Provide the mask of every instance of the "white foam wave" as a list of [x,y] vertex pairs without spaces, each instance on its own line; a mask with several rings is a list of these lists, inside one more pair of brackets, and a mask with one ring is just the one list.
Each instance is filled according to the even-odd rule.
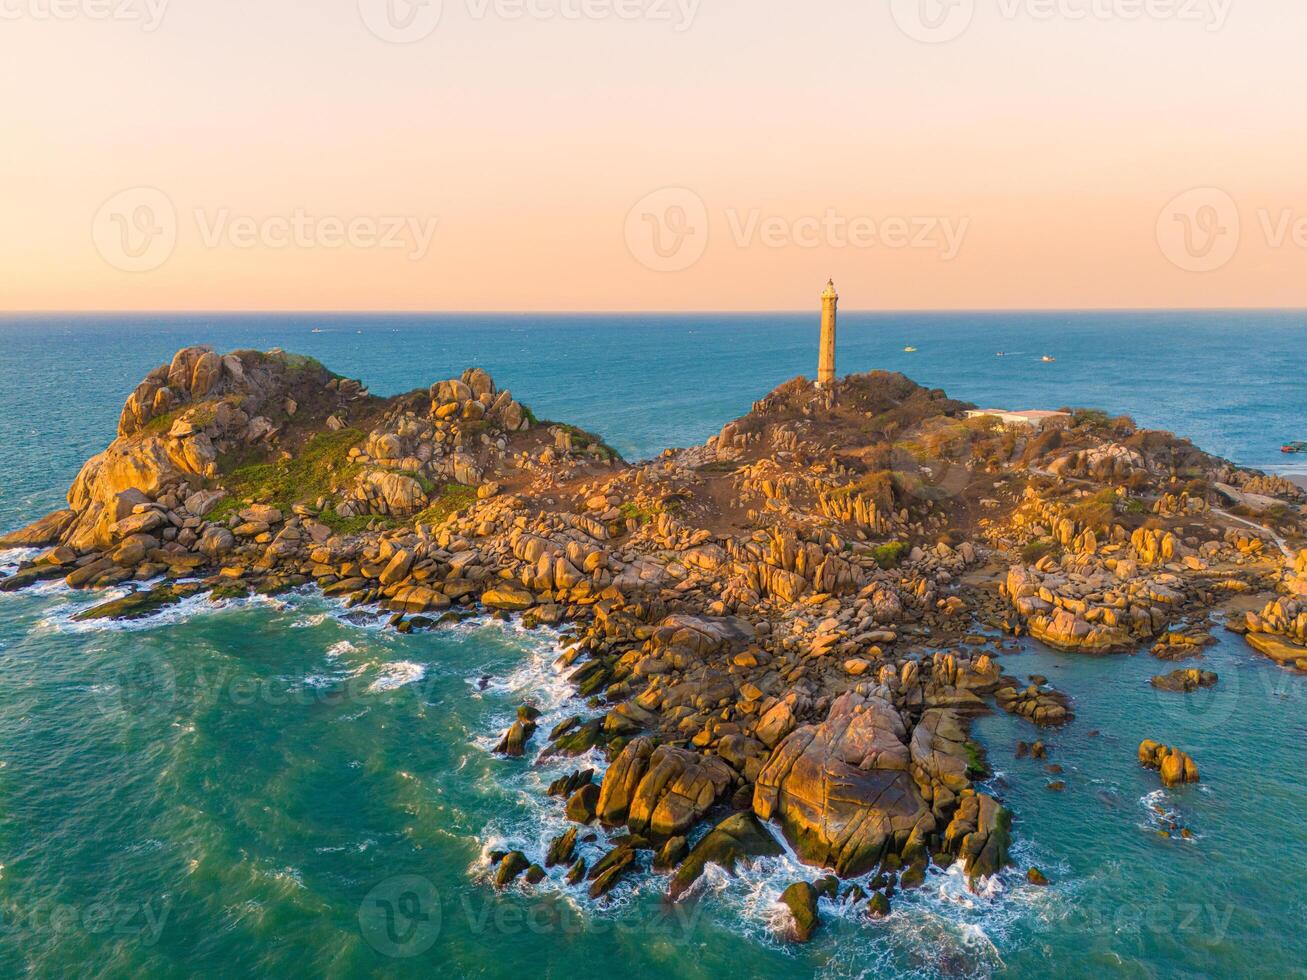
[[328,647],[325,653],[327,657],[333,659],[357,652],[358,648],[354,644],[347,640],[341,640]]
[[41,554],[41,549],[31,548],[15,548],[11,549],[0,549],[0,573],[7,575],[12,574],[22,562],[31,560]]
[[121,598],[129,593],[127,589],[111,589],[88,595],[79,592],[74,601],[64,603],[51,610],[36,626],[36,630],[70,634],[91,634],[109,632],[144,632],[185,622],[199,615],[218,610],[218,606],[211,602],[206,594],[198,593],[140,619],[103,619],[78,621],[74,618],[77,614],[95,606]]
[[415,663],[404,661],[385,665],[382,669],[381,675],[372,682],[368,690],[373,693],[395,690],[416,682],[420,682],[426,675],[426,667]]

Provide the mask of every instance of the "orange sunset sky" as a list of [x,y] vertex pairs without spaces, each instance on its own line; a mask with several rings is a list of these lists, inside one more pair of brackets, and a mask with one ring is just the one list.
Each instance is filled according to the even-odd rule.
[[225,0],[0,0],[0,196],[0,310],[754,310],[814,308],[825,278],[835,276],[847,307],[875,309],[1307,306],[1307,134],[1302,112],[1307,5],[1298,0],[587,0]]

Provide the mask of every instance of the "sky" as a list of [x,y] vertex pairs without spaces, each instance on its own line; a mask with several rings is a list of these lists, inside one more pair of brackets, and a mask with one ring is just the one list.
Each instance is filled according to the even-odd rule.
[[837,280],[845,309],[1047,309],[1307,306],[1307,130],[1303,123],[1307,5],[1300,0],[413,0],[0,0],[0,310],[746,311],[815,309],[828,276]]

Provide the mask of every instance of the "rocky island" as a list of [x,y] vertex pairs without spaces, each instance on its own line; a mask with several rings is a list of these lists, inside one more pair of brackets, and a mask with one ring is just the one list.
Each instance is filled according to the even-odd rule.
[[[0,591],[62,578],[71,588],[128,590],[81,613],[84,618],[143,617],[204,591],[219,599],[313,587],[352,606],[383,610],[396,630],[424,630],[485,610],[561,629],[560,665],[590,709],[542,733],[529,703],[498,746],[506,756],[603,754],[607,770],[579,769],[549,790],[575,827],[550,845],[548,863],[599,898],[626,875],[668,873],[671,898],[686,894],[710,862],[728,869],[787,844],[824,876],[785,891],[799,940],[812,934],[820,894],[850,895],[873,916],[886,915],[895,891],[920,884],[928,866],[960,863],[973,881],[1007,865],[1013,814],[977,785],[989,772],[970,719],[993,709],[1022,716],[1032,729],[1073,723],[1076,693],[1004,673],[1003,658],[1020,635],[1087,656],[1145,650],[1165,662],[1200,659],[1215,617],[1285,669],[1307,670],[1307,545],[1300,488],[1209,455],[1177,437],[1087,409],[1022,416],[980,410],[892,373],[868,374],[786,382],[705,443],[629,464],[592,432],[539,419],[481,369],[388,399],[302,355],[190,347],[150,373],[126,399],[114,442],[82,467],[62,509],[0,539],[0,547],[31,549]],[[1139,760],[1179,782],[1198,770],[1181,749],[1150,742]],[[1155,685],[1170,698],[1220,682],[1214,673],[1166,664]],[[494,884],[542,880],[545,870],[516,852],[492,855]],[[590,868],[574,854],[578,834],[603,834],[608,852]]]

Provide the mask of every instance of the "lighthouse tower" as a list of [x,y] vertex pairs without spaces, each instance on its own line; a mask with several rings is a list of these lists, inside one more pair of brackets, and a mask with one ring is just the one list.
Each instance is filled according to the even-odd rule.
[[817,380],[818,386],[829,390],[834,388],[836,377],[836,338],[838,295],[832,278],[822,296],[822,308],[819,363]]

